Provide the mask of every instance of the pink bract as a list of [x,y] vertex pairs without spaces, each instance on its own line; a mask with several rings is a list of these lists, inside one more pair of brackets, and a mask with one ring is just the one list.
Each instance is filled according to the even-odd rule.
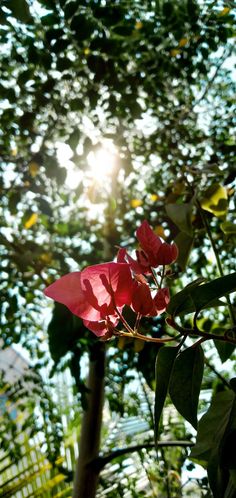
[[177,259],[178,255],[178,249],[175,243],[169,244],[161,240],[161,238],[156,235],[146,220],[145,220],[137,230],[136,234],[142,250],[137,250],[137,256],[139,264],[146,270],[151,268],[149,267],[156,267],[160,265],[168,265],[172,263]]
[[80,272],[73,272],[62,277],[45,289],[45,295],[68,307],[72,313],[87,321],[97,322],[105,320],[108,316],[113,315],[117,316],[117,308],[130,304],[132,297],[132,278],[129,266],[125,263],[117,263],[111,262],[92,266],[86,268]]
[[154,296],[154,301],[157,313],[159,315],[165,311],[170,301],[170,296],[169,289],[167,288],[161,288],[163,289],[159,289],[155,297]]
[[139,313],[144,316],[151,315],[155,314],[154,304],[149,286],[147,284],[136,281],[134,281],[133,284],[133,293],[131,306],[136,313]]
[[169,290],[166,288],[159,289],[153,298],[149,287],[146,283],[135,281],[133,283],[133,294],[131,306],[134,311],[144,316],[156,316],[161,314],[165,311],[170,300]]

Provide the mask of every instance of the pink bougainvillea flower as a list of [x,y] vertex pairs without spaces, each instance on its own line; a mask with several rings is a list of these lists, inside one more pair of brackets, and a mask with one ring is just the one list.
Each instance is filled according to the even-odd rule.
[[132,309],[136,312],[144,316],[155,316],[159,315],[165,311],[170,300],[170,297],[168,288],[159,289],[153,298],[150,289],[148,285],[142,282],[134,281],[133,284],[133,293],[131,305]]
[[162,288],[157,291],[157,293],[154,298],[155,308],[157,312],[157,315],[159,315],[164,312],[165,312],[170,301],[170,296],[169,289],[167,288]]
[[146,268],[142,268],[144,267],[137,261],[130,256],[127,252],[125,248],[120,248],[117,255],[117,262],[124,263],[128,264],[134,274],[138,275],[144,273]]
[[114,328],[115,328],[119,321],[119,316],[114,314],[114,315],[107,317],[107,319],[96,322],[94,321],[83,320],[84,325],[98,337],[106,336],[107,338],[112,336]]
[[132,297],[132,278],[129,266],[125,263],[118,263],[110,262],[88,267],[80,272],[73,272],[62,277],[51,285],[44,291],[45,295],[68,307],[71,312],[77,316],[83,319],[87,327],[99,336],[104,335],[107,330],[108,324],[116,326],[119,319],[117,311],[120,311],[125,304],[130,305]]
[[133,281],[133,291],[131,307],[135,312],[140,314],[144,316],[153,315],[153,313],[155,314],[154,306],[154,302],[152,298],[150,289],[148,285],[137,281]]
[[178,249],[175,243],[169,244],[162,241],[160,237],[156,235],[146,220],[145,220],[137,230],[136,233],[137,238],[140,244],[141,250],[136,251],[138,262],[147,271],[152,267],[156,267],[160,265],[168,265],[172,263],[177,259],[178,255]]
[[152,273],[151,269],[152,267],[156,268],[158,266],[169,265],[177,259],[178,255],[178,248],[175,243],[169,244],[162,241],[160,237],[156,235],[146,220],[145,220],[137,230],[136,232],[137,238],[140,244],[140,249],[136,250],[136,254],[137,260],[131,257],[127,252],[125,248],[120,248],[117,255],[117,262],[128,263],[132,271],[136,275],[143,274],[147,275]]

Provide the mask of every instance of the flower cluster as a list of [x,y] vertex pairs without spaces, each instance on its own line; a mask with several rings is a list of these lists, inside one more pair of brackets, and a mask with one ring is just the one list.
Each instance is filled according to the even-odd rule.
[[[120,320],[129,334],[135,334],[139,323],[142,316],[157,316],[165,311],[169,302],[169,291],[167,287],[161,287],[165,276],[165,266],[174,262],[178,255],[177,245],[164,242],[154,232],[145,220],[137,230],[136,235],[139,242],[139,248],[136,252],[136,259],[132,258],[125,249],[119,249],[116,261],[90,266],[81,271],[71,273],[64,276],[46,288],[45,295],[68,307],[71,312],[82,319],[85,326],[97,336],[105,338],[110,337],[117,332],[117,326]],[[134,331],[126,321],[122,313],[124,306],[129,306],[136,315],[136,326]],[[150,288],[149,281],[152,276],[155,288]],[[158,274],[154,268],[161,267],[158,280]]]

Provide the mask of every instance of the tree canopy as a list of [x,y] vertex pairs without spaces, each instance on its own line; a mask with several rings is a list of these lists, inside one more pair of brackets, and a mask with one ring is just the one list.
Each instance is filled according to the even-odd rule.
[[[211,389],[214,396],[209,409],[200,421],[196,445],[192,451],[192,458],[208,467],[208,477],[214,497],[231,497],[235,491],[235,462],[231,454],[230,440],[235,434],[235,383],[228,372],[221,374],[221,363],[234,358],[235,310],[229,294],[236,289],[233,253],[235,242],[235,164],[233,43],[235,15],[232,2],[185,0],[128,0],[2,0],[0,8],[0,29],[3,53],[0,63],[0,157],[1,225],[0,234],[1,256],[0,289],[1,340],[4,348],[18,343],[28,350],[34,368],[41,378],[42,367],[50,368],[50,377],[68,367],[75,381],[77,401],[86,407],[88,394],[83,366],[88,354],[91,360],[105,347],[108,364],[105,373],[105,397],[112,413],[129,413],[124,378],[132,380],[133,371],[156,393],[155,418],[157,427],[167,394],[183,417],[197,428],[197,406],[203,370],[202,389]],[[104,346],[87,330],[82,321],[62,305],[56,304],[47,330],[49,307],[42,290],[64,274],[115,259],[118,246],[136,249],[135,230],[147,219],[154,231],[168,243],[174,240],[178,248],[179,256],[167,278],[172,298],[168,309],[172,322],[166,323],[165,316],[141,318],[142,333],[158,339],[172,333],[172,326],[193,330],[197,323],[203,340],[210,333],[214,340],[192,348],[196,335],[191,337],[188,347],[180,352],[173,345],[166,347],[123,337],[114,338]],[[218,442],[213,442],[218,425],[223,417],[225,421],[221,428]],[[46,403],[52,427],[54,406]],[[53,455],[48,455],[54,462],[60,452],[60,442]],[[107,160],[112,165],[107,174],[101,167]],[[199,378],[196,389],[188,378]],[[157,371],[163,382],[155,382]],[[207,411],[209,398],[202,409]],[[192,398],[191,406],[184,401]]]

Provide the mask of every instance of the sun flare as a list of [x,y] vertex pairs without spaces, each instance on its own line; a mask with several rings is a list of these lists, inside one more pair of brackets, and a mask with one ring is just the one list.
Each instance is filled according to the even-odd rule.
[[95,151],[90,152],[87,157],[88,164],[94,179],[98,182],[101,183],[111,176],[114,171],[115,166],[117,158],[117,153],[115,147],[110,145],[110,147],[105,147],[107,146],[102,147]]
[[[95,150],[90,151],[87,156],[87,163],[88,167],[87,172],[94,182],[100,186],[110,178],[114,172],[117,161],[117,150],[113,143],[109,142],[98,148]],[[66,185],[70,188],[76,188],[86,175],[86,172],[82,172],[78,167],[76,167],[72,160],[73,152],[68,144],[57,142],[56,146],[57,150],[57,156],[60,166],[64,166],[67,170]]]

